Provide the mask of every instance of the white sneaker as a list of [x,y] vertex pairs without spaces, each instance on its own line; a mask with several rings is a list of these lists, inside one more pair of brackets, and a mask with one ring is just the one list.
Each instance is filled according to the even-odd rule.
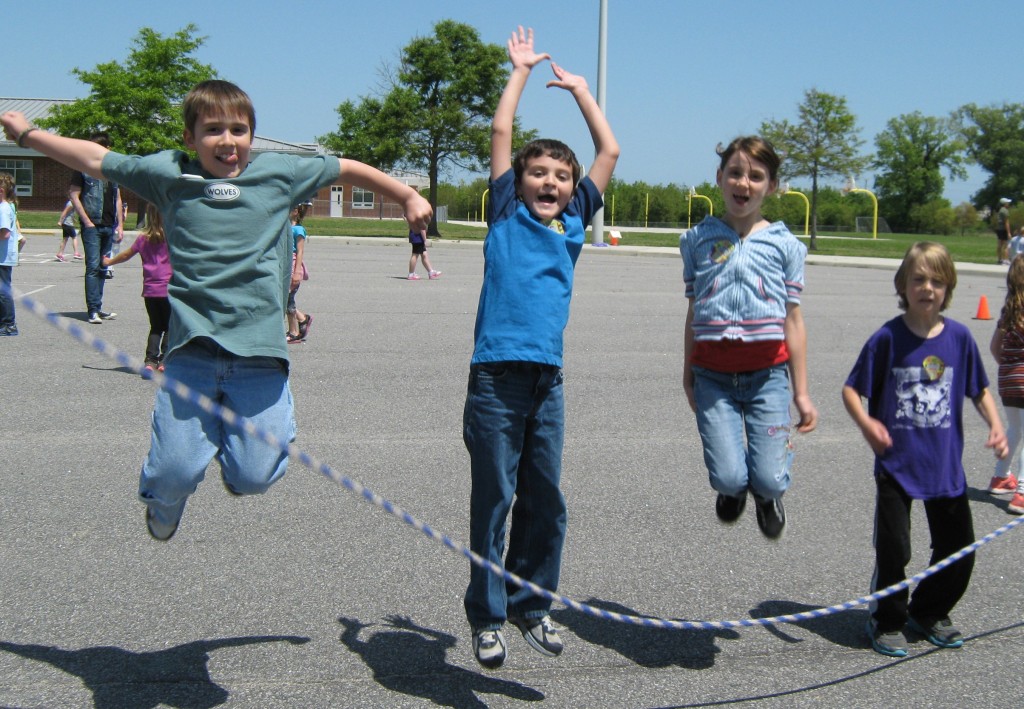
[[98,311],[90,314],[88,321],[91,324],[102,324],[102,320]]
[[506,645],[502,630],[486,630],[474,631],[472,639],[473,652],[478,662],[487,669],[498,669],[504,662],[507,655]]

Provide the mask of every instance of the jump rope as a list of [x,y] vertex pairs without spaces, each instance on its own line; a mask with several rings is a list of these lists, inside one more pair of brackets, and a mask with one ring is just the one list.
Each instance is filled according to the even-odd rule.
[[873,593],[827,607],[772,617],[716,621],[691,621],[617,613],[586,604],[523,579],[495,563],[482,557],[460,542],[442,533],[354,479],[338,472],[289,442],[284,442],[218,403],[158,371],[145,370],[142,362],[95,336],[76,323],[49,310],[33,298],[11,290],[12,296],[34,315],[77,340],[146,378],[151,379],[174,395],[222,419],[225,423],[286,453],[290,458],[319,473],[448,549],[465,557],[472,563],[535,595],[593,617],[643,627],[686,630],[717,630],[785,624],[821,618],[875,602],[917,584],[1010,531],[1024,521],[1024,516],[1017,517],[987,535],[909,578]]

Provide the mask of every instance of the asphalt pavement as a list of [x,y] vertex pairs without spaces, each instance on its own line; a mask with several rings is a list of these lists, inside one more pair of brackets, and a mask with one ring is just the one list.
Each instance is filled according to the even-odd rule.
[[[485,671],[474,662],[462,606],[468,561],[299,462],[263,497],[235,498],[224,492],[215,463],[187,507],[178,534],[166,545],[148,537],[136,493],[140,463],[148,448],[154,384],[20,307],[20,336],[0,340],[2,432],[0,441],[0,707],[411,707],[416,706],[689,707],[737,704],[769,707],[1020,706],[1024,693],[1016,663],[1024,654],[1024,532],[1018,527],[979,549],[971,587],[952,617],[968,638],[962,650],[939,650],[913,637],[910,657],[896,661],[871,652],[863,631],[868,612],[863,606],[802,623],[733,629],[668,630],[629,626],[557,606],[553,613],[567,647],[558,659],[542,657],[509,631],[510,658],[499,671]],[[759,534],[752,507],[733,527],[718,523],[695,425],[680,384],[685,307],[681,264],[675,250],[587,246],[580,260],[566,343],[566,437],[564,477],[570,524],[559,592],[605,611],[691,621],[751,620],[839,604],[866,595],[873,563],[871,454],[839,401],[842,384],[865,338],[898,311],[892,285],[896,261],[809,257],[803,309],[808,333],[811,394],[821,414],[818,431],[798,437],[786,535],[775,543]],[[409,247],[401,240],[312,238],[307,249],[311,278],[298,293],[299,307],[315,316],[307,343],[291,347],[299,448],[458,541],[468,538],[469,463],[461,438],[461,418],[482,267],[480,243],[438,241],[429,248],[439,280],[406,281]],[[106,287],[105,307],[119,316],[98,326],[85,324],[82,264],[54,262],[55,238],[34,236],[14,274],[15,287],[113,346],[141,359],[148,329],[137,259],[117,267]],[[981,419],[967,409],[965,462],[978,537],[1008,523],[1007,500],[984,492],[994,464]],[[995,322],[974,319],[983,295],[996,315],[1005,294],[1004,267],[961,265],[950,316],[970,326],[995,377],[988,346]],[[919,505],[914,513],[912,574],[928,566],[928,527]]]

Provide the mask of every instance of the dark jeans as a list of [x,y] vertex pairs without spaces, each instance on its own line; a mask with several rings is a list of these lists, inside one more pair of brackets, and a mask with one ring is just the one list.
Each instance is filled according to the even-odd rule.
[[112,242],[113,231],[111,227],[82,227],[81,235],[85,257],[85,297],[88,314],[101,312],[105,280],[101,257],[110,251]]
[[[910,596],[909,590],[901,591],[873,604],[873,617],[880,632],[903,629],[909,614],[926,627],[949,614],[968,588],[974,564],[974,554],[969,554],[955,563],[921,581]],[[894,479],[883,473],[876,476],[877,493],[875,531],[876,566],[871,590],[880,590],[905,579],[905,567],[911,561],[910,524],[911,499]],[[932,552],[929,566],[975,542],[972,518],[968,498],[965,494],[955,498],[943,498],[923,501],[932,541]]]
[[0,328],[16,325],[15,307],[13,295],[11,291],[13,266],[0,266]]
[[[511,508],[509,548],[503,568],[546,589],[557,590],[567,517],[565,502],[559,487],[564,434],[563,374],[558,367],[522,362],[503,362],[471,366],[464,416],[464,441],[471,457],[470,548],[501,567],[505,542],[506,521]],[[464,604],[469,622],[475,629],[497,629],[509,616],[538,617],[546,615],[552,603],[472,564]]]
[[168,297],[150,297],[146,296],[144,300],[150,323],[150,331],[148,337],[145,358],[146,363],[159,363],[163,361],[166,350],[167,338],[171,310]]

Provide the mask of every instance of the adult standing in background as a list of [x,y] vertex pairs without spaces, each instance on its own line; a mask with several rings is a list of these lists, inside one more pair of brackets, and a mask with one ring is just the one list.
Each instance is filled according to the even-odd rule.
[[1000,199],[996,220],[995,228],[997,239],[997,262],[1001,265],[1009,265],[1009,240],[1011,231],[1009,220],[1009,206],[1013,200],[1005,197]]
[[[118,242],[123,238],[122,207],[119,189],[114,183],[97,179],[79,171],[72,175],[69,196],[80,219],[82,243],[85,254],[85,296],[89,323],[98,324],[116,317],[116,313],[102,310],[105,273],[101,262],[102,256],[109,253],[116,234]],[[89,139],[107,149],[110,144],[109,136],[104,132],[96,132]]]

